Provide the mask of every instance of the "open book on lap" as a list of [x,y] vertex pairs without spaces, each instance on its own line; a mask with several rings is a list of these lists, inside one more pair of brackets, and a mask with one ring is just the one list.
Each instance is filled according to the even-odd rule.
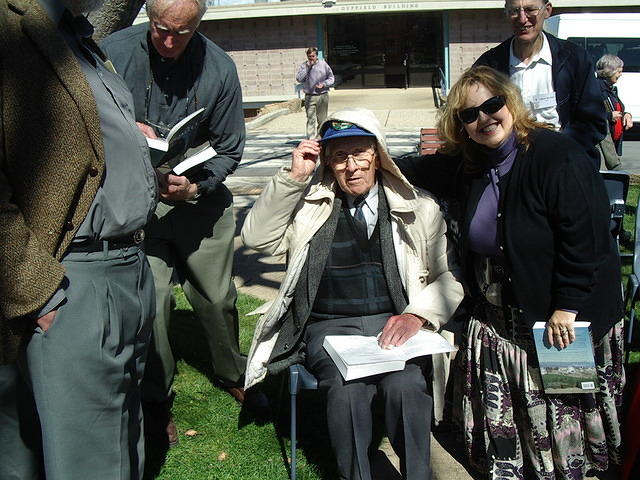
[[417,357],[439,353],[445,353],[458,350],[437,333],[425,330],[421,330],[401,346],[388,350],[381,349],[375,336],[345,335],[331,335],[324,338],[323,346],[336,365],[343,377],[346,381],[393,371],[403,370],[407,361]]

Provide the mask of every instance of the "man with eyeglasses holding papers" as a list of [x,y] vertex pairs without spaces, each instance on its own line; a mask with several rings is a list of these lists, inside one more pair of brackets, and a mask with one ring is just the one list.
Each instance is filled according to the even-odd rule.
[[499,45],[483,54],[473,65],[487,65],[510,76],[511,80],[520,88],[525,104],[534,114],[537,121],[553,124],[555,128],[575,139],[587,152],[597,170],[600,165],[600,154],[595,146],[606,136],[607,126],[605,112],[599,92],[592,61],[585,49],[568,41],[559,39],[543,31],[544,20],[551,15],[552,4],[546,0],[506,0],[505,5],[506,18],[511,24],[514,35]]
[[207,8],[205,0],[148,0],[145,7],[151,22],[127,28],[108,37],[101,45],[133,93],[136,119],[140,128],[148,137],[163,136],[179,121],[200,108],[206,108],[191,147],[208,144],[218,153],[191,176],[159,174],[162,200],[146,229],[147,249],[156,287],[157,311],[154,326],[154,337],[142,387],[144,406],[166,416],[169,444],[177,442],[175,426],[168,416],[175,365],[168,338],[172,276],[176,271],[188,299],[203,326],[210,350],[214,375],[239,402],[245,399],[241,386],[246,359],[239,353],[237,312],[235,307],[236,293],[232,280],[233,243],[235,224],[232,208],[232,195],[222,182],[237,168],[244,148],[245,132],[240,85],[234,63],[223,50],[196,30]]
[[273,255],[288,254],[288,268],[276,300],[258,323],[249,356],[246,378],[247,388],[295,363],[303,363],[319,379],[319,388],[327,394],[326,412],[330,439],[336,459],[339,479],[371,480],[368,452],[372,438],[372,400],[377,396],[384,406],[384,429],[399,457],[403,479],[422,480],[432,478],[429,461],[432,402],[423,373],[424,357],[408,361],[403,370],[367,377],[346,382],[323,347],[325,335],[379,335],[378,344],[385,350],[401,345],[423,328],[437,331],[452,315],[463,296],[462,286],[454,276],[454,267],[449,256],[445,225],[437,203],[430,195],[411,186],[391,160],[380,124],[371,111],[354,108],[339,111],[329,116],[320,129],[321,140],[303,140],[293,152],[291,167],[282,169],[267,185],[247,217],[241,234],[246,246]]

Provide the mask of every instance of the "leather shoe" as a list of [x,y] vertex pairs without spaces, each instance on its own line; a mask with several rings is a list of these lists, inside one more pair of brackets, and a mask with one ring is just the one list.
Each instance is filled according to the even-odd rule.
[[168,443],[169,447],[175,447],[179,442],[179,437],[176,424],[175,423],[172,416],[169,416],[168,422],[166,426],[166,431]]
[[229,386],[224,389],[237,401],[241,404],[243,404],[245,400],[245,392],[244,388],[240,387]]

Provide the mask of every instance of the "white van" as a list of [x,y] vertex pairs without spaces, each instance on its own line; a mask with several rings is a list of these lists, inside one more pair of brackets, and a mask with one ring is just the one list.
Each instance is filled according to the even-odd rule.
[[571,41],[585,48],[591,54],[594,65],[603,54],[611,54],[616,55],[624,61],[624,71],[617,83],[619,97],[625,105],[625,109],[631,113],[636,124],[640,121],[640,13],[578,13],[576,14],[563,14],[552,16],[545,21],[544,30],[559,38]]

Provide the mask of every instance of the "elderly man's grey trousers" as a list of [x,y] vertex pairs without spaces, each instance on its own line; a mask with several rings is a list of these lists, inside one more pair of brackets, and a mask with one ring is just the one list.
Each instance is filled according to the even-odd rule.
[[339,480],[372,480],[368,453],[373,434],[372,404],[375,396],[381,402],[384,415],[384,430],[400,460],[401,473],[406,480],[427,480],[431,479],[430,456],[430,427],[433,404],[431,396],[427,392],[426,382],[421,364],[416,361],[407,362],[404,370],[345,382],[334,363],[322,346],[325,335],[377,335],[383,328],[389,316],[385,315],[324,320],[308,324],[305,334],[307,368],[318,378],[320,389],[326,391],[327,399],[326,409],[328,429],[333,451],[336,458]]
[[[12,377],[14,384],[8,392],[0,385],[0,398],[17,398],[16,421],[0,427],[0,439],[20,437],[25,448],[40,434],[33,431],[33,426],[40,422],[43,462],[47,480],[85,480],[90,478],[116,480],[136,480],[142,478],[144,461],[144,447],[140,401],[140,387],[150,337],[155,300],[151,272],[143,252],[137,246],[125,249],[86,253],[68,253],[62,261],[69,284],[65,292],[68,300],[58,309],[52,325],[46,332],[36,327],[19,362],[19,374]],[[3,447],[0,451],[0,478],[7,478],[2,470],[10,455],[20,455],[22,463],[33,460],[38,452],[19,452]],[[24,387],[29,388],[37,410],[29,415],[19,409],[29,408],[18,399],[24,396]],[[17,465],[27,474],[34,470],[34,465]]]

